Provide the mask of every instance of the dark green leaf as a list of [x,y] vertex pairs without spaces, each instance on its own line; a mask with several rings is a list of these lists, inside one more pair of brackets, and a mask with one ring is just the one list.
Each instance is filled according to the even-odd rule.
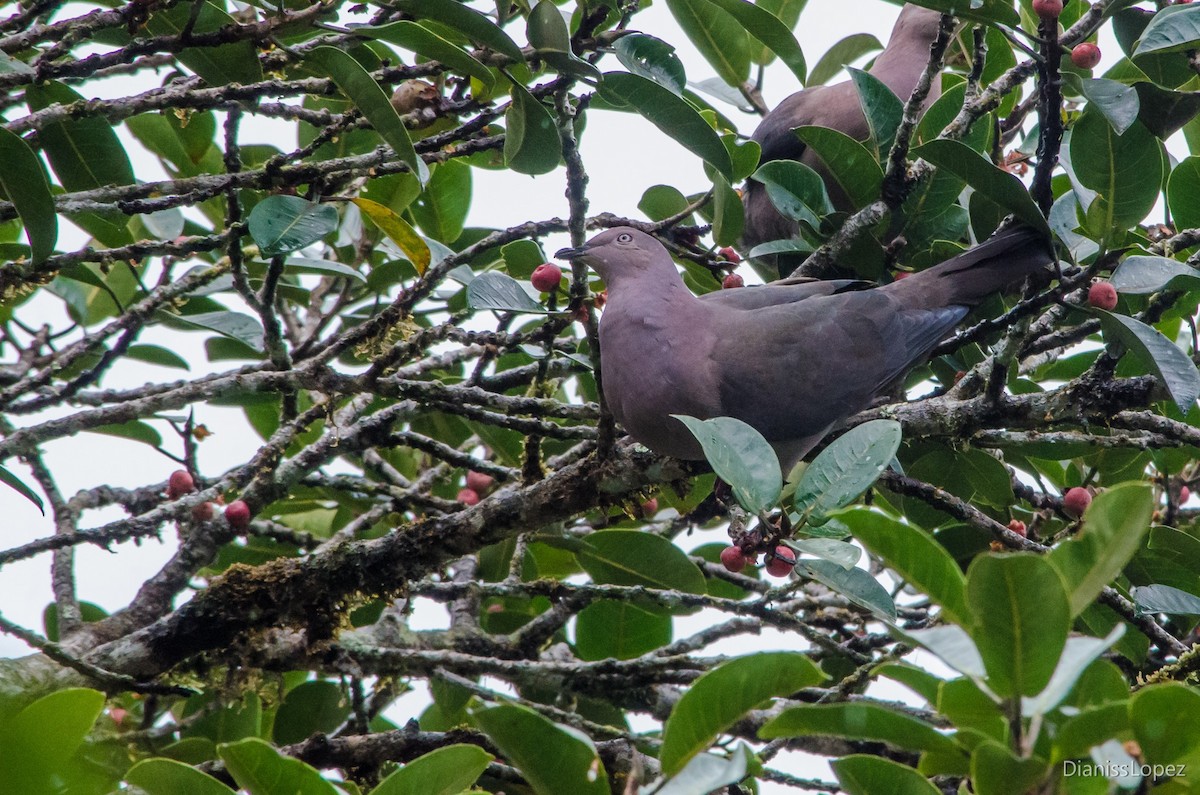
[[805,126],[794,129],[794,133],[815,153],[855,207],[862,207],[879,197],[883,176],[883,171],[873,155],[863,144],[840,131],[825,127]]
[[1178,52],[1196,48],[1200,41],[1200,7],[1182,5],[1165,8],[1155,14],[1141,36],[1133,52],[1133,58],[1153,53]]
[[[659,221],[683,212],[689,205],[687,198],[675,187],[664,185],[655,185],[646,189],[637,206],[650,220]],[[686,218],[682,223],[686,224],[690,222]]]
[[856,509],[839,514],[838,519],[848,527],[855,538],[872,553],[882,558],[887,565],[941,606],[946,617],[959,625],[966,625],[970,621],[966,604],[965,580],[958,566],[943,546],[926,533],[917,528],[868,509]]
[[726,12],[706,0],[667,0],[667,7],[688,38],[726,84],[737,88],[749,78],[750,58],[750,41],[748,35],[740,23]]
[[870,130],[870,140],[876,152],[876,157],[879,162],[885,161],[891,149],[895,135],[903,116],[903,101],[898,97],[878,78],[860,69],[847,68],[857,91],[860,103]]
[[1047,557],[1070,587],[1069,600],[1072,616],[1079,615],[1122,570],[1140,547],[1150,524],[1154,503],[1150,488],[1144,483],[1123,483],[1099,493],[1086,510],[1083,529],[1076,537],[1057,546]]
[[1090,106],[1096,108],[1109,123],[1118,136],[1124,134],[1139,116],[1140,106],[1139,98],[1135,89],[1117,81],[1100,78],[1092,79],[1081,79],[1071,74],[1078,89],[1089,102]]
[[1163,613],[1173,615],[1200,615],[1200,596],[1167,585],[1154,584],[1147,586],[1134,586],[1130,593],[1140,612]]
[[717,245],[726,246],[734,245],[740,237],[744,226],[744,211],[740,196],[722,175],[714,172],[713,217],[713,236]]
[[[1178,228],[1193,228],[1200,224],[1200,156],[1191,156],[1182,160],[1170,173],[1167,188],[1167,200],[1174,220]],[[1179,265],[1199,277],[1200,273],[1194,269]]]
[[399,9],[411,13],[418,18],[435,20],[463,34],[478,44],[505,55],[517,63],[524,63],[524,57],[522,51],[509,36],[484,15],[455,0],[398,0],[394,5]]
[[1200,113],[1200,92],[1172,91],[1150,82],[1143,81],[1133,84],[1138,94],[1140,107],[1139,120],[1157,137],[1164,140],[1183,128]]
[[214,331],[231,339],[241,342],[253,350],[262,352],[263,346],[263,330],[259,321],[252,317],[238,312],[228,311],[217,311],[175,316],[174,319],[185,324]]
[[268,197],[255,205],[248,218],[248,231],[259,247],[262,256],[269,257],[301,249],[319,240],[337,228],[338,222],[338,211],[333,205],[310,202],[297,196],[277,195]]
[[581,733],[555,724],[529,709],[513,705],[504,705],[474,712],[474,718],[507,760],[519,770],[538,795],[561,795],[566,792],[575,795],[608,795],[609,787],[605,771],[590,740]]
[[775,160],[764,164],[754,173],[753,179],[764,184],[772,204],[786,217],[803,222],[814,230],[820,229],[820,218],[834,210],[822,178],[813,169],[802,163],[789,160]]
[[748,34],[774,53],[788,67],[802,85],[806,78],[806,64],[802,51],[790,29],[771,12],[744,0],[709,0],[736,20]]
[[747,712],[769,698],[784,696],[820,682],[824,677],[816,666],[804,655],[785,652],[765,652],[728,661],[697,679],[678,701],[665,725],[660,759],[664,772],[671,775],[680,771],[691,758],[711,745],[718,735],[730,727]]
[[540,0],[530,11],[527,22],[527,39],[540,58],[560,73],[596,78],[600,76],[599,70],[591,64],[575,56],[571,49],[570,36],[566,23],[557,6],[550,0]]
[[861,755],[851,755],[830,763],[844,791],[850,795],[929,795],[940,795],[940,791],[921,774],[909,767],[877,756]]
[[1119,137],[1100,112],[1086,110],[1071,130],[1069,144],[1070,162],[1080,184],[1100,195],[1088,209],[1089,216],[1095,215],[1102,230],[1123,229],[1142,220],[1154,205],[1160,191],[1163,177],[1163,160],[1160,142],[1141,123],[1135,123]]
[[631,659],[663,647],[672,640],[672,617],[664,612],[646,610],[628,601],[600,600],[589,605],[578,613],[575,626],[576,652],[581,660]]
[[580,564],[595,582],[622,585],[635,585],[700,594],[706,591],[705,577],[685,553],[665,538],[654,534],[631,530],[610,529],[591,534],[577,552]]
[[235,742],[218,745],[218,752],[228,771],[239,786],[247,790],[250,795],[278,795],[285,792],[289,795],[339,795],[334,785],[322,779],[318,771],[299,760],[283,755],[268,743],[258,738],[251,737]]
[[632,73],[654,81],[681,97],[687,81],[684,66],[676,54],[673,46],[658,38],[643,33],[632,33],[617,40],[613,47],[619,61]]
[[719,477],[729,483],[739,503],[753,515],[772,506],[778,501],[782,487],[782,477],[777,458],[773,450],[759,432],[749,425],[735,418],[723,417],[702,420],[684,415],[671,415],[685,424],[700,443],[706,457]]
[[[605,72],[599,87],[601,96],[618,107],[624,105],[630,106],[662,131],[709,164],[728,179],[733,179],[733,165],[728,151],[711,125],[687,102],[653,81],[633,74],[618,72]],[[694,0],[702,3],[708,0]]]
[[880,50],[884,47],[875,36],[867,33],[856,33],[843,38],[827,50],[810,72],[806,85],[810,87],[825,84],[847,65],[870,53]]
[[814,579],[846,597],[853,602],[873,612],[886,621],[894,622],[896,618],[895,603],[885,588],[865,570],[856,568],[846,569],[836,563],[825,560],[802,560],[796,564],[796,573],[802,576]]
[[1097,309],[1089,310],[1098,317],[1106,336],[1112,341],[1120,343],[1128,350],[1146,367],[1154,372],[1164,384],[1180,411],[1186,414],[1200,395],[1200,374],[1190,357],[1154,328],[1133,318]]
[[403,768],[390,775],[371,791],[371,795],[456,795],[470,789],[492,760],[492,755],[475,745],[453,744],[433,750],[405,764]]
[[914,150],[914,154],[957,175],[978,191],[1036,229],[1043,230],[1049,236],[1049,227],[1026,188],[1016,176],[998,168],[981,155],[960,142],[947,139],[938,139],[927,143]]
[[829,514],[851,503],[872,485],[893,459],[901,443],[901,424],[891,420],[873,420],[856,426],[833,442],[814,459],[805,470],[797,486],[793,500],[794,509],[810,524],[823,525]]
[[4,467],[0,466],[0,481],[33,503],[43,515],[45,515],[44,504],[42,498],[8,469]]
[[1133,729],[1145,762],[1153,764],[1188,764],[1189,768],[1200,762],[1200,722],[1195,719],[1200,713],[1200,693],[1184,684],[1173,682],[1148,686],[1135,693],[1130,703],[1130,716]]
[[528,313],[544,314],[548,311],[539,302],[532,298],[522,285],[511,277],[498,271],[488,271],[474,278],[467,287],[467,304],[473,308]]
[[330,46],[321,46],[313,49],[306,56],[306,61],[331,77],[341,91],[367,119],[400,160],[406,164],[422,185],[429,180],[429,168],[415,151],[407,129],[387,94],[369,73],[346,51]]
[[1039,757],[1018,757],[1008,748],[996,741],[987,741],[974,749],[972,753],[971,776],[978,795],[1006,795],[1017,792],[1028,792],[1049,774],[1049,764]]
[[353,28],[355,33],[394,43],[428,58],[439,61],[455,71],[477,79],[490,91],[495,86],[496,76],[493,71],[464,50],[423,25],[411,21],[404,20],[381,26],[357,26]]
[[1134,294],[1149,294],[1170,288],[1174,289],[1193,290],[1200,289],[1200,271],[1176,260],[1157,256],[1130,256],[1125,259],[1113,273],[1110,281],[1119,293]]
[[348,699],[339,686],[331,681],[316,680],[302,683],[288,692],[277,711],[274,726],[274,741],[281,745],[300,742],[314,733],[330,733],[341,725],[350,714],[351,706]]
[[429,236],[447,244],[453,243],[461,234],[472,199],[472,183],[471,168],[459,159],[453,159],[437,166],[426,188],[409,208],[414,220]]
[[162,446],[162,438],[158,431],[146,423],[138,420],[134,420],[126,422],[98,426],[88,429],[89,432],[98,433],[123,438],[157,447]]
[[967,579],[967,599],[974,621],[970,630],[987,669],[989,686],[1000,696],[1034,696],[1045,687],[1054,671],[1065,643],[1070,624],[1070,607],[1064,585],[1057,571],[1043,558],[1031,553],[1016,553],[1002,556],[990,554],[978,556],[969,568]]
[[124,777],[124,781],[145,791],[146,795],[234,795],[234,791],[216,779],[187,764],[164,758],[153,758],[140,761],[132,767]]
[[790,737],[817,736],[838,737],[864,741],[884,742],[896,748],[954,754],[961,752],[954,741],[923,721],[876,704],[860,703],[856,704],[818,704],[789,707],[765,724],[758,732],[761,739],[772,739]]
[[0,187],[12,203],[25,228],[25,233],[30,245],[34,264],[40,263],[53,253],[58,233],[55,205],[41,161],[21,138],[5,129],[0,128]]
[[[235,83],[245,85],[261,82],[264,78],[254,44],[249,38],[216,46],[200,46],[182,49],[177,56],[178,60],[194,72],[213,88],[222,87]],[[191,21],[195,3],[181,3],[152,15],[146,24],[146,30],[156,36],[180,36]],[[226,27],[237,27],[235,20],[219,7],[210,2],[199,2],[199,12],[190,28],[193,34],[212,33]]]
[[523,86],[514,83],[511,88],[512,103],[505,115],[506,125],[504,156],[506,164],[516,172],[533,175],[547,173],[557,168],[561,159],[561,140],[553,117],[547,108]]

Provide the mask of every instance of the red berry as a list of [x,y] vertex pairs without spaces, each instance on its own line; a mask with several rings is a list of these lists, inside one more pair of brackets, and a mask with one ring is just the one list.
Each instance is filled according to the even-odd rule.
[[737,573],[742,571],[746,566],[748,561],[746,556],[739,546],[729,546],[721,551],[720,556],[721,562],[725,568],[731,572]]
[[1092,500],[1092,495],[1084,487],[1073,487],[1067,491],[1063,498],[1063,512],[1074,518],[1078,518],[1082,516]]
[[913,274],[907,271],[897,271],[893,276],[894,281],[899,281],[899,280],[907,278]]
[[726,275],[722,283],[722,289],[732,289],[744,287],[744,280],[738,273],[731,273]]
[[766,566],[766,570],[769,575],[776,577],[786,577],[791,573],[794,567],[796,559],[795,553],[788,547],[780,545],[776,547],[774,552]]
[[248,504],[244,501],[239,499],[232,502],[225,508],[224,514],[226,519],[233,528],[240,529],[245,529],[249,525],[251,517],[251,512]]
[[1087,299],[1090,306],[1105,310],[1111,310],[1116,307],[1118,298],[1117,292],[1111,283],[1106,281],[1100,281],[1091,285],[1089,289]]
[[168,499],[175,500],[195,490],[195,483],[191,474],[185,470],[178,470],[171,473],[168,480],[167,491],[167,495]]
[[531,276],[530,281],[534,288],[541,292],[551,292],[557,290],[562,278],[562,270],[556,265],[552,263],[543,263],[534,270]]
[[742,261],[740,254],[736,250],[731,247],[726,246],[719,249],[717,253],[724,261],[736,264]]
[[1185,485],[1180,488],[1178,499],[1178,503],[1182,505],[1189,500],[1191,495],[1190,490],[1188,486]]
[[1013,532],[1022,537],[1027,537],[1027,528],[1025,523],[1021,520],[1013,519],[1008,524],[1008,529]]
[[472,489],[468,488],[463,488],[458,493],[456,497],[457,501],[468,506],[472,506],[478,504],[480,500],[480,497],[478,493]]
[[129,713],[122,707],[113,707],[108,710],[109,716],[115,725],[120,726]]
[[192,508],[192,516],[194,520],[202,522],[211,520],[214,515],[214,507],[212,502],[204,502],[198,504]]
[[1094,69],[1101,62],[1101,53],[1100,49],[1095,43],[1085,42],[1078,45],[1072,50],[1070,55],[1072,63],[1078,68],[1088,70]]
[[652,517],[656,515],[658,511],[658,502],[656,498],[651,498],[641,504],[641,508],[642,516],[646,518]]
[[1063,0],[1033,0],[1032,7],[1035,14],[1040,18],[1044,20],[1055,20],[1060,16],[1063,9]]
[[465,480],[466,489],[472,490],[478,494],[486,492],[494,485],[495,481],[493,477],[486,474],[474,471],[468,471]]

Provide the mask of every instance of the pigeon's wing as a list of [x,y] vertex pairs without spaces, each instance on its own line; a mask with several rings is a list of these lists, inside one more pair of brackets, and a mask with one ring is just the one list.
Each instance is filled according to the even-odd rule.
[[709,305],[718,305],[746,311],[751,311],[771,306],[791,304],[811,298],[828,296],[872,287],[873,283],[848,279],[832,280],[807,279],[790,282],[774,282],[766,285],[714,291],[700,296],[699,300]]

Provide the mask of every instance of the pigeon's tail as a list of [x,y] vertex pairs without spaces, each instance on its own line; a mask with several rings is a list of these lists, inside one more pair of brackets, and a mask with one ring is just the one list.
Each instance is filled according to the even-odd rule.
[[1029,226],[1019,224],[997,232],[980,244],[933,267],[883,287],[912,308],[936,308],[955,305],[973,307],[995,293],[1018,288],[1025,277],[1044,269],[1056,259],[1050,242],[1043,233]]

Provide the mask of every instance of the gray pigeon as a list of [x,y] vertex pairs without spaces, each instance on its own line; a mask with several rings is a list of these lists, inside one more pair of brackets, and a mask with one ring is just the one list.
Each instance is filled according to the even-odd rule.
[[[813,125],[832,128],[860,141],[868,140],[870,132],[853,82],[848,81],[828,86],[814,86],[791,95],[764,117],[751,137],[761,145],[760,164],[783,159],[797,160],[813,168],[823,177],[831,200],[837,209],[854,210],[845,192],[832,178],[819,159],[792,131],[796,127]],[[910,96],[928,62],[930,46],[937,36],[941,18],[941,13],[907,3],[902,9],[891,33],[887,46],[877,57],[868,72],[888,86],[903,101]],[[779,214],[761,183],[749,180],[742,195],[746,220],[741,242],[748,249],[764,242],[795,237],[798,223]],[[939,74],[933,82],[926,103],[927,108],[942,93]]]
[[1054,261],[1048,241],[1032,228],[1015,227],[997,233],[983,243],[936,266],[880,287],[853,280],[786,282],[712,292],[698,298],[688,291],[668,251],[652,236],[630,227],[617,227],[597,235],[581,248],[559,250],[557,257],[586,263],[601,275],[609,292],[599,329],[604,396],[614,416],[634,439],[659,453],[685,459],[704,458],[699,444],[673,413],[705,419],[730,415],[752,425],[773,445],[785,473],[839,422],[867,406],[951,333],[972,306]]

